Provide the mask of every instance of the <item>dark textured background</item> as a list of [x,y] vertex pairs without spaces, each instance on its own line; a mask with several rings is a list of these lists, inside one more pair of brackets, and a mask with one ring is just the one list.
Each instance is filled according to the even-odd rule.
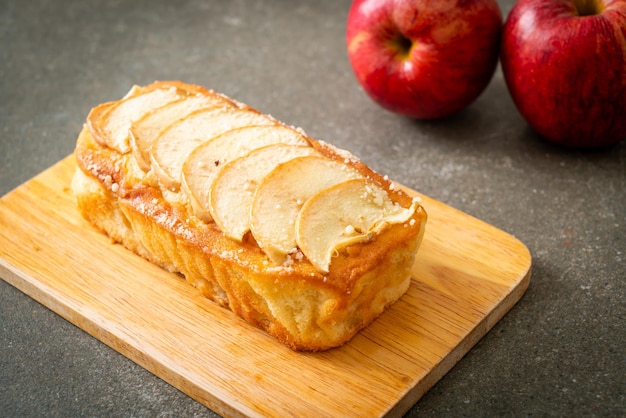
[[[311,135],[350,150],[374,168],[396,180],[511,233],[528,245],[534,257],[532,284],[523,299],[445,377],[411,409],[408,416],[626,416],[626,143],[598,152],[567,151],[545,143],[532,132],[518,114],[506,90],[500,69],[483,95],[471,107],[443,121],[413,122],[380,109],[368,99],[355,81],[345,53],[344,33],[349,1],[194,1],[0,0],[0,196],[70,154],[88,110],[96,104],[121,97],[133,83],[144,84],[157,79],[180,79],[205,85],[243,101],[290,124],[301,126]],[[0,280],[0,416],[213,416],[212,412]],[[508,14],[513,0],[500,1],[504,17]]]

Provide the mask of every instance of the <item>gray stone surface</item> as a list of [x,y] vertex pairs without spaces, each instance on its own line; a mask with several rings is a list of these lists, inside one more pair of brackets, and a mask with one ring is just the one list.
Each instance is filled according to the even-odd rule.
[[[121,97],[133,83],[142,84],[158,79],[180,79],[212,87],[288,122],[305,128],[311,135],[352,151],[368,164],[396,180],[511,233],[525,243],[533,254],[533,278],[525,297],[460,362],[409,411],[408,416],[626,416],[626,143],[596,152],[567,151],[546,143],[533,133],[518,114],[506,90],[500,69],[483,95],[471,107],[445,120],[426,122],[408,120],[380,109],[365,96],[353,77],[345,52],[344,31],[349,1],[326,0],[313,2],[271,1],[111,1],[89,0],[45,1],[3,0],[0,4],[0,190],[1,196],[71,153],[88,109],[101,102]],[[5,283],[0,281],[0,416],[214,416],[212,412]],[[503,15],[507,15],[513,0],[501,0]]]

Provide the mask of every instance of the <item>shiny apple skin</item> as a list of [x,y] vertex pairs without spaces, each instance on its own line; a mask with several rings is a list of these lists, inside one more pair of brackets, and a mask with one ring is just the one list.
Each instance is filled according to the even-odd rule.
[[[356,77],[368,95],[377,103],[388,110],[414,118],[428,119],[445,117],[468,106],[482,93],[492,78],[498,61],[501,33],[503,22],[501,10],[495,0],[357,0],[352,3],[348,16],[346,34],[349,58]],[[406,54],[399,53],[396,40],[397,33],[408,39],[414,44]]]
[[619,142],[626,137],[626,0],[597,0],[605,6],[601,14],[578,16],[573,0],[519,0],[512,9],[504,26],[501,55],[502,70],[509,90],[519,111],[533,129],[542,136],[558,144],[574,148],[594,148],[608,146]]

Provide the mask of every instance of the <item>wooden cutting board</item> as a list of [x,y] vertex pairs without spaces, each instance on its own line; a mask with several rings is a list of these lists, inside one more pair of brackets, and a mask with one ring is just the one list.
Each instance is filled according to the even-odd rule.
[[272,338],[209,301],[177,275],[167,273],[131,253],[90,227],[77,213],[69,184],[76,164],[71,155],[0,199],[0,276],[15,287],[216,412],[226,416],[401,416],[432,386],[522,297],[530,282],[531,257],[527,248],[518,240],[495,227],[422,195],[429,217],[425,237],[412,272],[414,277],[407,293],[398,302],[343,347],[320,353],[298,353],[288,350]]

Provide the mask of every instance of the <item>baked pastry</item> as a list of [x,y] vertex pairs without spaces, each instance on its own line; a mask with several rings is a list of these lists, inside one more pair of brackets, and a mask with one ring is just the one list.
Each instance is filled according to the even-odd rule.
[[82,217],[131,251],[172,272],[180,273],[207,297],[270,334],[293,350],[315,351],[328,349],[345,343],[405,293],[410,283],[410,270],[423,235],[427,216],[418,199],[412,198],[349,153],[307,136],[301,129],[290,127],[241,103],[204,88],[176,81],[161,81],[142,87],[135,86],[124,98],[92,108],[78,138],[75,153],[78,166],[71,185]]

